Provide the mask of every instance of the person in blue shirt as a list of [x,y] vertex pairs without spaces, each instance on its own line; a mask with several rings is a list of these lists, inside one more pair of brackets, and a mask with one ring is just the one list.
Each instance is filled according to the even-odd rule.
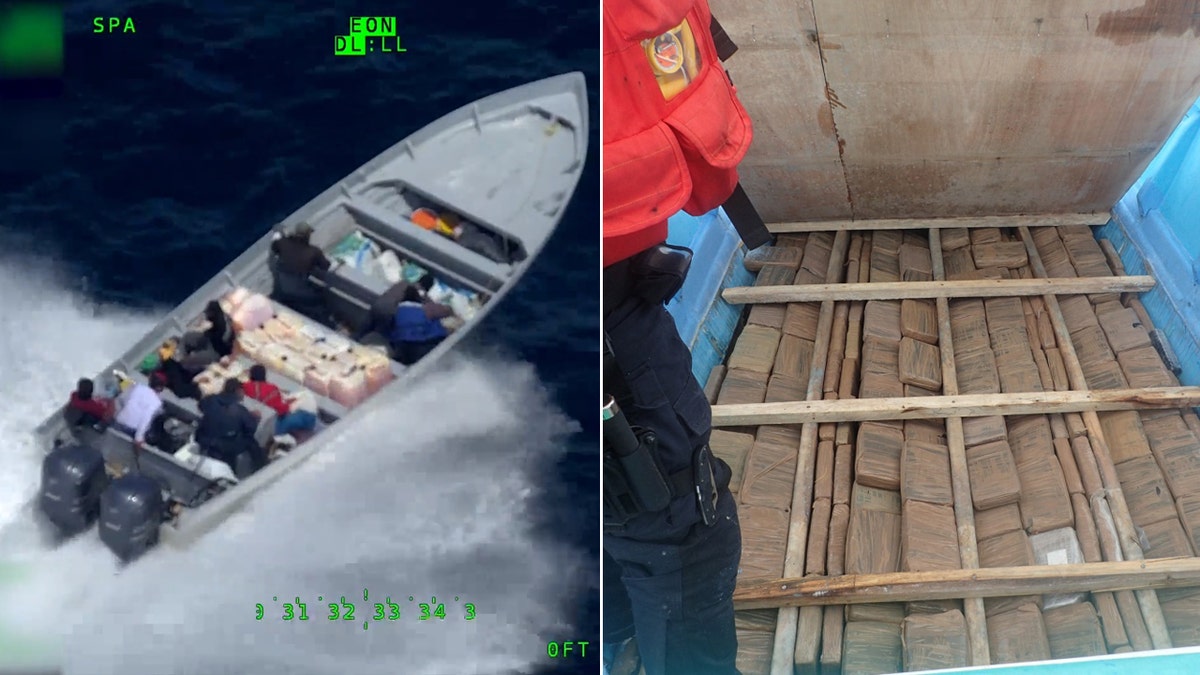
[[422,292],[417,285],[410,285],[405,291],[402,302],[398,305],[393,319],[389,340],[395,359],[405,365],[411,365],[430,352],[444,339],[448,336],[449,332],[441,323],[441,319],[454,315],[449,306],[424,299]]

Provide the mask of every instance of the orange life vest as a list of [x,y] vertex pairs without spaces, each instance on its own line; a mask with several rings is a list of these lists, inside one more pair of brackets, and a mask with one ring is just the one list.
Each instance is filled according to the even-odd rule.
[[668,218],[681,209],[693,215],[703,214],[727,201],[738,182],[736,167],[751,145],[752,125],[719,59],[710,30],[711,15],[707,0],[606,0],[602,3],[604,28],[603,135],[604,266],[614,264],[666,239]]

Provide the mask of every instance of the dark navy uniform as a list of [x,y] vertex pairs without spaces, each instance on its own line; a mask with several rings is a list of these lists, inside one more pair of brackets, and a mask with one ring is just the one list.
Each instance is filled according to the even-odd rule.
[[[620,527],[606,525],[604,537],[604,642],[611,645],[635,634],[646,675],[736,675],[736,639],[732,599],[741,552],[741,537],[736,505],[728,487],[732,470],[716,457],[711,461],[717,490],[715,522],[704,524],[696,492],[677,494],[665,510],[638,514]],[[711,429],[711,408],[691,370],[691,354],[679,336],[675,323],[661,303],[653,304],[622,291],[627,282],[625,265],[605,269],[605,333],[628,390],[617,400],[631,426],[652,429],[658,436],[658,454],[666,474],[686,472],[693,464],[694,453],[707,446]]]

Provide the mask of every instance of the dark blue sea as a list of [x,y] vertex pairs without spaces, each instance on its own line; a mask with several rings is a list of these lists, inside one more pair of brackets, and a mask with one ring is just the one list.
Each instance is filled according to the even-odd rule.
[[[598,669],[598,443],[599,133],[599,13],[596,1],[547,3],[528,0],[494,3],[324,1],[283,3],[210,0],[71,2],[66,10],[65,67],[60,101],[61,145],[24,166],[0,166],[0,245],[5,275],[19,274],[23,261],[52,260],[58,282],[87,303],[137,312],[174,306],[289,213],[383,149],[446,112],[485,95],[543,77],[578,70],[588,77],[591,132],[587,170],[556,234],[519,287],[489,317],[466,350],[507,363],[531,363],[554,406],[579,425],[564,450],[540,469],[535,525],[537,539],[574,548],[588,561],[582,591],[551,609],[565,618],[559,639],[592,640],[587,659],[543,659],[534,672],[595,673]],[[334,57],[334,35],[346,34],[350,16],[395,16],[405,53]],[[136,33],[93,33],[94,16],[133,19]]]

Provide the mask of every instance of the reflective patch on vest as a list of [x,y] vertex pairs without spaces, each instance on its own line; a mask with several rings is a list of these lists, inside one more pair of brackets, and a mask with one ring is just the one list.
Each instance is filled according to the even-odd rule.
[[702,58],[688,21],[684,19],[680,24],[655,38],[641,41],[654,76],[665,99],[670,101],[684,91],[699,74],[702,66]]

